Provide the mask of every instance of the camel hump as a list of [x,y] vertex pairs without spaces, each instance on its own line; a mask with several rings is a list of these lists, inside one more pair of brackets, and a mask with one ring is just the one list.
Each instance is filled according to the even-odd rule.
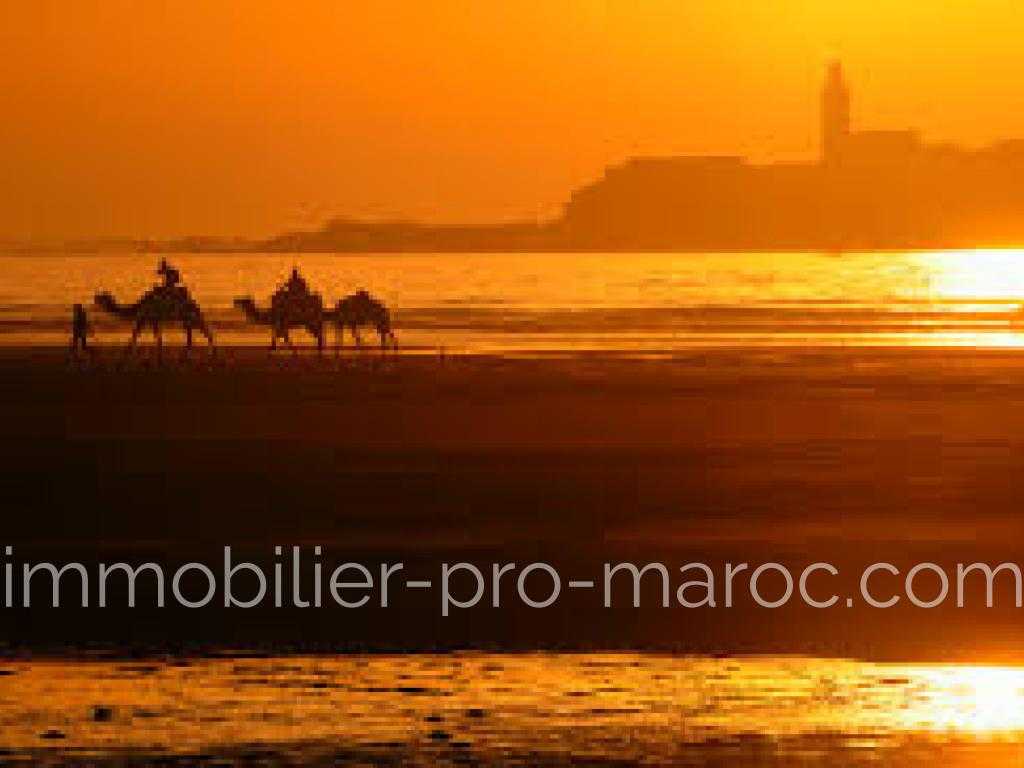
[[184,304],[192,302],[190,294],[186,287],[179,285],[167,286],[169,285],[160,285],[153,288],[145,295],[161,301],[168,301],[177,304]]
[[279,292],[271,299],[271,312],[286,323],[320,323],[323,319],[323,306],[321,296],[312,293],[292,294],[286,292]]

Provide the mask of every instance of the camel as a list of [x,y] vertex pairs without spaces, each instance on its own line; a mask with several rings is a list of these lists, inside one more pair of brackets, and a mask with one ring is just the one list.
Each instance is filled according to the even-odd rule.
[[316,293],[289,293],[280,289],[272,299],[270,309],[260,309],[251,297],[236,298],[234,304],[251,322],[271,326],[271,350],[276,350],[279,337],[290,347],[292,346],[288,331],[293,328],[304,328],[316,339],[318,351],[322,351],[324,344],[324,312],[322,298]]
[[127,305],[120,304],[110,292],[99,292],[95,297],[96,305],[114,316],[135,322],[128,349],[134,348],[143,329],[147,327],[151,329],[155,337],[158,349],[162,349],[162,325],[169,323],[182,323],[186,334],[186,348],[191,349],[193,342],[193,331],[197,330],[204,335],[211,348],[214,344],[213,336],[205,321],[200,308],[183,287],[156,286],[148,291],[135,303]]
[[333,322],[337,329],[337,349],[342,346],[345,328],[349,329],[357,347],[363,346],[359,329],[363,326],[371,326],[379,334],[381,350],[386,349],[389,340],[395,350],[398,343],[391,325],[390,313],[383,303],[372,297],[366,290],[361,290],[338,301],[333,311],[327,312],[327,319]]

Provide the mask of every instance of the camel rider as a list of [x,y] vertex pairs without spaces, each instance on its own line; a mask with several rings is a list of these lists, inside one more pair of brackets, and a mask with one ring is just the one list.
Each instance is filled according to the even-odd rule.
[[179,271],[168,263],[166,259],[162,259],[157,270],[157,274],[163,277],[164,281],[164,287],[168,288],[172,288],[180,283],[181,277]]
[[188,298],[188,291],[184,286],[180,286],[181,278],[180,272],[174,267],[169,264],[166,259],[161,259],[157,269],[157,274],[162,276],[164,281],[162,288],[167,291],[178,293],[182,299]]
[[299,273],[297,267],[293,267],[291,274],[285,285],[287,292],[294,296],[308,294],[308,286],[305,280]]

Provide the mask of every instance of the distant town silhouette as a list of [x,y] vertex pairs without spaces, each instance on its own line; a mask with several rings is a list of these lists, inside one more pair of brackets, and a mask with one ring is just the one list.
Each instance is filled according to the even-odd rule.
[[335,217],[317,231],[295,231],[263,240],[192,238],[153,242],[107,240],[74,243],[70,246],[93,249],[128,247],[146,251],[390,252],[399,251],[518,251],[765,250],[796,249],[831,250],[1003,246],[1024,245],[1024,139],[1003,140],[974,151],[951,144],[926,144],[916,130],[851,130],[850,93],[840,62],[830,63],[821,95],[820,156],[813,162],[754,164],[739,156],[636,157],[606,169],[601,178],[573,192],[560,217],[548,222],[523,222],[490,226],[442,226],[406,221],[364,221]]

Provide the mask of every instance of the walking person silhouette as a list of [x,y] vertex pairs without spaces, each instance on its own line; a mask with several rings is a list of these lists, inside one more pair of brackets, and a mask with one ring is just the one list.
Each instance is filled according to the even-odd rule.
[[87,313],[83,305],[79,303],[74,303],[72,310],[72,329],[71,352],[76,355],[80,352],[87,352],[91,351],[88,345],[88,336],[92,334],[92,329],[88,319]]

